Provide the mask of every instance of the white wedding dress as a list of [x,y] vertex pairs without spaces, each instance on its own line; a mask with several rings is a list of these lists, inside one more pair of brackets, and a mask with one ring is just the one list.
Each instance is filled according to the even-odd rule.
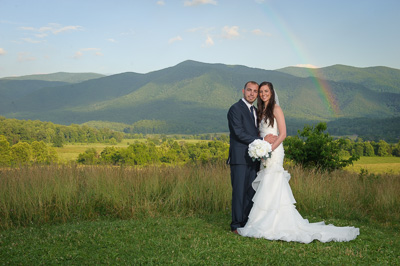
[[[252,185],[256,192],[253,198],[254,203],[250,213],[248,221],[244,227],[237,229],[239,234],[243,236],[259,238],[264,238],[270,240],[275,240],[292,241],[304,243],[309,243],[314,240],[318,240],[322,242],[337,241],[349,241],[355,239],[359,233],[359,229],[352,227],[338,227],[331,225],[325,225],[324,222],[312,223],[302,217],[296,209],[295,202],[289,183],[290,175],[283,167],[284,151],[282,143],[272,153],[271,158],[267,159],[265,168],[261,163],[261,169]],[[277,122],[274,120],[274,127],[267,126],[264,120],[260,123],[260,136],[263,137],[268,134],[278,135]]]

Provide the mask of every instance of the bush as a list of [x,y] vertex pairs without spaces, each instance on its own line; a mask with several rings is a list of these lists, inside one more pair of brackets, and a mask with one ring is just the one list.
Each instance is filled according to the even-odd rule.
[[314,167],[318,169],[331,171],[345,167],[354,161],[359,159],[358,155],[354,153],[349,159],[342,159],[340,155],[341,146],[345,145],[344,140],[340,139],[335,141],[329,134],[324,132],[327,128],[326,123],[318,123],[315,127],[306,125],[302,131],[299,130],[297,136],[287,138],[284,143],[286,156],[287,158],[304,167]]

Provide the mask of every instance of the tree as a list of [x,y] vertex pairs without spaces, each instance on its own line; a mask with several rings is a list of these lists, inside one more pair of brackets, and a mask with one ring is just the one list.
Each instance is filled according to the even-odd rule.
[[33,161],[37,163],[44,163],[47,161],[48,153],[47,147],[45,143],[43,141],[37,142],[39,141],[35,141],[31,143],[32,157]]
[[392,155],[398,157],[400,157],[400,140],[392,149]]
[[359,142],[357,142],[356,144],[355,142],[354,149],[354,154],[359,157],[362,156],[363,156],[364,152],[364,144]]
[[377,154],[378,156],[382,156],[382,157],[391,155],[391,152],[389,151],[390,147],[388,143],[387,144],[384,140],[380,140],[378,143],[378,149]]
[[97,152],[95,148],[89,148],[83,153],[78,155],[77,163],[87,164],[88,165],[97,163],[97,160],[98,156]]
[[371,157],[375,156],[374,148],[371,144],[370,142],[365,142],[364,145],[364,154],[365,156],[369,156]]
[[349,159],[340,159],[340,146],[344,144],[342,139],[334,141],[332,137],[327,133],[323,133],[327,128],[326,123],[318,123],[315,127],[306,125],[302,132],[298,131],[298,135],[293,137],[288,137],[285,141],[286,150],[285,151],[287,158],[292,160],[296,163],[304,166],[305,167],[315,167],[319,169],[331,171],[337,169],[343,168],[359,158],[358,156],[353,154]]
[[14,164],[24,164],[30,162],[31,156],[31,148],[29,144],[25,142],[17,142],[19,143],[15,144],[11,147],[11,157]]
[[5,136],[1,135],[0,136],[0,166],[6,166],[10,165],[11,161],[11,154],[10,145]]

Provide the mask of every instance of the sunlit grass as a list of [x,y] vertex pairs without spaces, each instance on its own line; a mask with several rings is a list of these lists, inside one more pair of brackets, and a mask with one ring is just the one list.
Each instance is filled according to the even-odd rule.
[[400,157],[368,157],[362,156],[359,160],[354,162],[354,165],[350,165],[344,169],[355,172],[360,173],[361,169],[364,169],[371,173],[389,173],[400,174]]
[[[94,166],[80,166],[72,165],[35,166],[10,169],[0,169],[0,227],[5,228],[35,224],[56,223],[77,220],[89,220],[101,217],[111,217],[125,219],[146,216],[169,215],[208,214],[229,210],[231,201],[230,169],[225,164],[217,165],[190,165],[162,167],[151,166],[139,168],[129,167]],[[366,173],[362,175],[345,171],[337,171],[330,173],[304,169],[295,166],[288,169],[292,177],[290,183],[296,199],[298,209],[302,215],[316,215],[321,217],[382,222],[395,225],[400,218],[400,193],[400,176],[392,174],[374,175]]]

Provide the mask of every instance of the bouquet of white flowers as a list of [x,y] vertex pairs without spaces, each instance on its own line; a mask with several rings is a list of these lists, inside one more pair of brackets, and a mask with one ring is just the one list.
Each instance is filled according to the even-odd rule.
[[253,161],[257,160],[259,161],[263,159],[265,163],[265,160],[271,157],[272,147],[271,149],[271,144],[266,141],[260,139],[256,139],[251,143],[249,144],[248,153],[250,157],[251,157]]

